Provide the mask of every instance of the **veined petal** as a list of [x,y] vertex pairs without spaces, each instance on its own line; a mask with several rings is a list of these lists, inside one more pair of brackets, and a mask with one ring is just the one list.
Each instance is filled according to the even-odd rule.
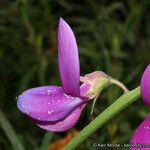
[[17,105],[20,111],[26,114],[34,119],[42,121],[56,121],[64,119],[64,118],[78,106],[82,104],[83,104],[84,101],[81,98],[77,97],[73,97],[69,95],[68,95],[63,91],[62,87],[54,86],[42,86],[44,87],[39,87],[30,89],[22,93],[22,95],[18,97]]
[[[143,146],[142,148],[138,147],[133,147],[129,149],[132,150],[149,150],[150,148],[150,147],[146,148],[146,144],[150,144],[150,115],[148,115],[148,116],[139,126],[135,131],[132,138],[130,143],[133,144],[139,144],[140,147],[140,145]],[[145,144],[145,148],[144,146]]]
[[79,118],[82,111],[86,104],[82,104],[84,105],[78,107],[73,111],[63,120],[56,122],[37,122],[37,125],[41,128],[45,130],[57,132],[62,132],[67,130],[73,127],[77,122]]
[[146,104],[150,106],[150,65],[148,65],[148,66],[144,72],[142,76],[141,83],[141,90],[142,98],[145,104]]
[[76,95],[74,96],[79,96],[80,94],[79,85],[80,87],[79,82],[80,74],[79,65],[78,50],[76,40],[73,32],[68,24],[67,24],[61,17],[59,21],[58,38],[58,55],[59,65],[60,75],[63,86],[64,91],[69,94]]

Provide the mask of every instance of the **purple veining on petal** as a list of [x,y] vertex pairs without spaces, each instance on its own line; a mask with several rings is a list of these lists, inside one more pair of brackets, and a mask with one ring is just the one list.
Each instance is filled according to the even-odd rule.
[[61,18],[60,19],[59,23],[58,36],[58,53],[59,67],[61,79],[63,86],[65,92],[73,95],[78,96],[80,95],[79,86],[79,82],[80,74],[79,65],[78,50],[76,40],[73,32],[68,24]]
[[22,95],[18,97],[17,105],[19,109],[19,110],[28,115],[34,119],[42,121],[57,121],[63,119],[72,111],[78,106],[84,103],[84,102],[81,98],[68,95],[63,91],[62,87],[54,86],[42,86],[44,87],[39,87],[30,89],[22,93]]
[[55,122],[37,122],[37,125],[41,128],[45,130],[57,132],[62,132],[67,130],[73,127],[77,122],[79,118],[82,111],[86,104],[83,105],[78,107],[67,116],[64,120],[60,121],[53,123]]
[[[130,143],[135,144],[139,144],[144,146],[144,144],[150,144],[150,115],[148,115],[148,116],[138,127],[135,131],[132,138]],[[137,148],[133,147],[129,149],[132,150],[149,150],[150,148],[150,147],[148,148],[141,148],[137,147],[139,148]]]
[[150,107],[150,63],[147,68],[145,70],[142,76],[141,83],[141,92],[142,98],[145,104],[149,105]]

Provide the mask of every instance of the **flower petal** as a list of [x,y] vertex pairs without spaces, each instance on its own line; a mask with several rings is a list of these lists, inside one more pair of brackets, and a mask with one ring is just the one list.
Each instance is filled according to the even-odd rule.
[[148,66],[144,72],[142,76],[141,83],[141,92],[144,103],[150,106],[150,65],[148,65]]
[[[57,132],[62,132],[67,130],[73,127],[77,122],[80,116],[82,111],[86,105],[87,104],[82,104],[84,105],[79,106],[74,110],[63,120],[62,120],[55,122],[36,121],[37,125],[41,128],[45,130]],[[83,101],[84,99],[85,103],[88,99],[88,97],[85,97],[85,95],[89,89],[90,87],[90,85],[89,84],[85,84],[85,83],[81,85],[80,88],[80,92],[82,97],[84,97]]]
[[78,106],[84,103],[85,103],[81,98],[77,97],[73,97],[64,93],[62,87],[52,86],[42,86],[44,87],[39,87],[30,89],[22,93],[22,95],[18,97],[17,105],[19,109],[19,110],[28,115],[34,119],[42,121],[57,121],[66,118],[66,116]]
[[74,94],[72,95],[78,96],[80,95],[79,86],[79,78],[80,74],[79,65],[78,50],[76,40],[73,32],[68,24],[61,18],[60,19],[59,23],[58,38],[58,53],[59,67],[61,79],[63,86],[64,91],[69,94]]
[[80,96],[85,97],[88,99],[91,99],[85,95],[87,94],[87,93],[90,89],[91,85],[87,83],[83,83],[80,87]]
[[139,146],[143,146],[143,148],[137,147],[133,147],[129,149],[132,150],[140,150],[138,149],[143,150],[149,150],[150,148],[149,146],[148,148],[144,147],[144,143],[146,146],[146,144],[150,144],[150,115],[148,115],[148,116],[139,126],[135,131],[131,140],[131,144],[139,144]]
[[82,111],[86,104],[83,105],[79,107],[78,107],[67,116],[64,120],[56,122],[37,122],[37,125],[41,128],[45,130],[57,132],[62,132],[67,130],[73,127],[77,122],[79,118]]

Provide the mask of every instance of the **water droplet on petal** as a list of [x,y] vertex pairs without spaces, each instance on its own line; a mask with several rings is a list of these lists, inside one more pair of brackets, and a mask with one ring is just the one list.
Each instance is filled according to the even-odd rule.
[[25,110],[25,113],[29,115],[29,111]]
[[144,126],[144,129],[150,129],[150,126]]
[[70,97],[66,94],[62,94],[67,98],[68,98]]
[[22,97],[22,95],[18,95],[20,96],[16,96],[16,100]]
[[53,110],[50,111],[49,109],[48,114],[53,114],[51,113],[55,111]]

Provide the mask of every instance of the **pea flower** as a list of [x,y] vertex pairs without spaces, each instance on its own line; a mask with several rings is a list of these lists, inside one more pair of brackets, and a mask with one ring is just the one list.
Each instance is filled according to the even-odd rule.
[[141,91],[142,99],[146,105],[150,106],[150,63],[145,70],[142,76],[141,83]]
[[[96,71],[85,75],[80,77],[79,59],[78,54],[78,50],[76,40],[73,32],[68,24],[60,17],[59,23],[58,36],[58,58],[59,70],[62,83],[62,87],[58,86],[45,86],[29,89],[22,93],[17,99],[17,106],[20,111],[29,116],[35,121],[38,126],[46,130],[51,131],[59,132],[67,130],[75,125],[78,120],[83,109],[87,103],[90,99],[94,99],[92,110],[93,110],[96,100],[101,92],[111,84],[115,84],[124,90],[125,94],[129,90],[119,81],[107,75],[101,71]],[[84,83],[80,87],[80,81]]]
[[[133,144],[137,144],[132,146],[135,146],[130,148],[132,149],[129,150],[149,150],[150,148],[150,113],[147,117],[139,126],[135,131],[132,137],[131,142]],[[148,66],[144,72],[142,76],[141,83],[141,91],[142,99],[146,105],[150,106],[150,65],[148,65]]]
[[131,142],[132,146],[131,146],[130,150],[150,150],[150,115],[148,115],[148,116],[138,127],[135,131],[132,137]]
[[78,50],[76,40],[73,32],[68,24],[60,17],[59,23],[58,34],[58,59],[60,75],[62,83],[62,87],[58,86],[45,86],[29,89],[23,92],[17,99],[17,106],[20,111],[34,119],[37,125],[45,130],[59,132],[67,130],[75,125],[79,118],[82,111],[89,99],[85,94],[91,85],[83,83],[80,87],[80,70],[79,65]]

